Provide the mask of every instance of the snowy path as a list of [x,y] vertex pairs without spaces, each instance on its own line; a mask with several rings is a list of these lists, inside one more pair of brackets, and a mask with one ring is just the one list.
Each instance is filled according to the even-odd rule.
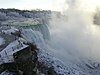
[[27,47],[28,47],[28,45],[24,45],[21,41],[19,44],[18,40],[17,40],[13,42],[8,45],[5,49],[0,52],[0,64],[7,63],[14,62],[13,54]]

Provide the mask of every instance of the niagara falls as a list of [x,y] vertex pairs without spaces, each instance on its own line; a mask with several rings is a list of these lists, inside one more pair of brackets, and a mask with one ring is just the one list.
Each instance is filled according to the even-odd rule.
[[100,32],[100,1],[98,0],[0,0],[0,75],[100,75]]

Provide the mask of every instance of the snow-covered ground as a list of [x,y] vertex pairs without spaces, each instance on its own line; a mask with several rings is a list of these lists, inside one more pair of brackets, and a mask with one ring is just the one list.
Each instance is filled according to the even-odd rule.
[[18,26],[16,25],[22,26],[33,25],[42,24],[42,20],[38,18],[35,19],[31,18],[28,18],[26,19],[13,20],[9,20],[2,22],[2,25],[7,25]]
[[6,71],[5,71],[0,74],[1,75],[15,75],[13,73]]
[[[12,62],[14,62],[13,55],[15,53],[29,46],[22,43],[25,42],[26,42],[23,38],[19,38],[14,41],[10,42],[8,46],[3,49],[0,53],[0,64]],[[19,30],[14,27],[10,27],[10,29],[5,29],[1,30],[1,32],[7,34],[7,35],[11,35],[11,33],[14,33]],[[4,39],[0,37],[0,45],[4,44]],[[10,39],[9,37],[8,39]]]
[[0,45],[4,44],[5,42],[5,41],[1,36],[0,38]]
[[1,55],[0,60],[0,64],[5,63],[14,62],[13,55],[15,53],[27,47],[28,47],[28,45],[24,45],[23,42],[19,42],[19,40],[15,40],[15,41],[10,43],[7,47],[0,52],[0,57]]
[[11,27],[11,29],[3,30],[2,31],[3,33],[11,35],[11,33],[14,33],[19,30],[14,27]]

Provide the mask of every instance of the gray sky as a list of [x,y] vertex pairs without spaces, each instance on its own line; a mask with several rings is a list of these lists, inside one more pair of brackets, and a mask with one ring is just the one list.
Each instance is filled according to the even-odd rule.
[[[9,8],[24,9],[29,9],[27,10],[36,9],[38,8],[39,9],[50,10],[61,11],[65,9],[67,9],[68,5],[72,4],[72,6],[74,6],[73,3],[77,2],[77,6],[81,8],[82,9],[84,9],[88,11],[88,10],[92,10],[96,8],[94,7],[97,7],[99,5],[100,7],[100,0],[0,0],[0,8]],[[67,2],[69,3],[66,3]]]
[[46,9],[47,11],[47,9],[60,11],[63,4],[62,3],[66,0],[0,0],[0,8],[12,8],[23,9],[27,9],[31,10],[32,9],[38,9],[36,8],[42,9]]

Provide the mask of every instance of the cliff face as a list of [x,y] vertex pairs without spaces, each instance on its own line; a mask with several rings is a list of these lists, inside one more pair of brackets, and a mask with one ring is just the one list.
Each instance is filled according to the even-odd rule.
[[32,71],[33,72],[32,70],[34,69],[34,64],[32,60],[33,60],[33,56],[35,58],[36,55],[34,54],[35,48],[36,47],[32,48],[34,47],[30,44],[26,44],[27,40],[26,42],[22,37],[18,36],[21,34],[19,33],[20,34],[15,34],[19,32],[19,30],[15,28],[6,26],[2,26],[4,27],[0,27],[1,31],[0,33],[0,37],[2,37],[5,41],[5,43],[2,43],[0,46],[1,51],[0,52],[0,74],[7,75],[7,73],[10,74],[8,73],[12,74],[11,73],[16,75],[20,74],[20,72],[23,74],[28,75],[32,75]]
[[32,48],[30,46],[26,48],[21,50],[21,51],[15,53],[14,56],[15,62],[17,66],[18,70],[22,71],[24,73],[22,74],[28,75],[32,75],[33,73],[32,74],[35,64],[34,66],[34,62],[32,60],[33,55],[34,57],[33,53],[30,48]]

